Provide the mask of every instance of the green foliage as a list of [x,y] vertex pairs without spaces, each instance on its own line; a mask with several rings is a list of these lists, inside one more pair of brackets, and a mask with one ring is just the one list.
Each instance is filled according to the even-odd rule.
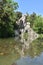
[[16,13],[16,18],[17,22],[22,16],[22,13],[18,11]]
[[34,13],[30,15],[28,14],[27,13],[26,20],[28,22],[30,22],[30,27],[38,33],[40,34],[43,33],[43,17],[39,16],[41,15],[36,15],[36,13]]
[[0,5],[0,37],[5,37],[12,36],[14,33],[14,28],[13,23],[16,22],[16,15],[14,11],[18,8],[18,4],[17,3],[12,1],[13,0],[3,0]]
[[30,15],[27,13],[26,20],[28,22],[30,22],[31,29],[33,27],[34,21],[36,17],[36,13],[32,12],[34,13]]
[[36,32],[40,34],[43,33],[43,18],[41,16],[37,16],[35,21],[34,22],[33,28]]
[[[18,8],[18,3],[13,1],[14,0],[2,0],[2,2],[0,2],[0,37],[5,37],[14,36],[14,29],[18,29],[18,25],[16,24],[16,20],[17,21],[22,17],[22,13],[18,11],[15,10]],[[36,15],[37,14],[33,12],[33,14],[29,15],[27,12],[26,21],[29,22],[30,22],[30,27],[34,29],[32,30],[34,30],[38,33],[40,34],[43,33],[43,17]],[[16,11],[16,12],[15,13],[15,11]]]

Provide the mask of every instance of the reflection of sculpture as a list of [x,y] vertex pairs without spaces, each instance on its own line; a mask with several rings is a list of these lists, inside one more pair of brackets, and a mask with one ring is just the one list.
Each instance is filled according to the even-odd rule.
[[[31,56],[33,58],[40,55],[43,52],[43,39],[40,39],[40,38],[37,39],[31,43],[30,45],[28,41],[26,42],[26,41],[24,41],[24,44],[21,45],[22,47],[19,48],[17,45],[15,49],[17,50],[18,53],[20,54],[21,57],[24,57],[25,55],[28,55]],[[29,44],[29,45],[28,44]]]

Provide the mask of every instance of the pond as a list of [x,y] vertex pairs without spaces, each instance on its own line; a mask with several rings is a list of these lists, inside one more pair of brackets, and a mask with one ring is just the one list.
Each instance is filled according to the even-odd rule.
[[[34,41],[33,42],[29,44],[29,43],[28,41],[29,46],[30,47],[26,48],[22,45],[24,45],[24,43],[22,43],[18,40],[20,39],[16,40],[13,38],[8,38],[6,39],[0,39],[0,65],[43,65],[43,39],[41,38],[42,39],[39,38]],[[23,51],[23,49],[24,49],[24,50]]]

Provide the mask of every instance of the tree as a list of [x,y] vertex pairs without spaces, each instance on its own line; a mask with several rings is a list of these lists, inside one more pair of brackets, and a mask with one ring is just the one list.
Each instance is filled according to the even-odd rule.
[[37,18],[36,18],[34,23],[33,28],[36,32],[40,34],[43,33],[43,18],[41,16],[37,16]]
[[43,33],[43,17],[39,15],[35,15],[37,14],[33,12],[33,14],[29,15],[27,12],[26,21],[29,22],[30,22],[30,27],[35,31],[40,34]]
[[36,17],[36,13],[34,11],[33,14],[29,15],[27,12],[26,21],[29,22],[30,22],[30,26],[32,29],[34,22],[34,21]]
[[36,13],[32,12],[34,13],[30,15],[30,21],[29,19],[30,23],[30,27],[32,28],[34,24],[34,21],[36,17]]
[[14,28],[13,24],[16,20],[15,12],[14,11],[18,8],[18,4],[17,3],[12,1],[13,0],[2,0],[4,1],[0,2],[0,14],[1,12],[0,17],[0,37],[5,37],[12,36],[12,35],[14,32]]
[[16,13],[16,17],[17,19],[16,18],[17,22],[22,16],[22,13],[18,11]]

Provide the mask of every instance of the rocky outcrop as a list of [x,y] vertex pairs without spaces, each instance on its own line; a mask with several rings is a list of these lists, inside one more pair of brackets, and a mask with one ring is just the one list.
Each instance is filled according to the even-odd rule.
[[[25,40],[29,41],[30,43],[37,38],[38,38],[39,35],[34,31],[33,31],[31,27],[30,29],[30,23],[25,21],[26,17],[26,15],[22,15],[22,17],[16,22],[19,26],[20,27],[19,30],[21,32],[20,37],[21,37],[21,41],[24,42],[24,41],[27,42]],[[24,38],[24,34],[27,33],[28,34],[27,39]]]

